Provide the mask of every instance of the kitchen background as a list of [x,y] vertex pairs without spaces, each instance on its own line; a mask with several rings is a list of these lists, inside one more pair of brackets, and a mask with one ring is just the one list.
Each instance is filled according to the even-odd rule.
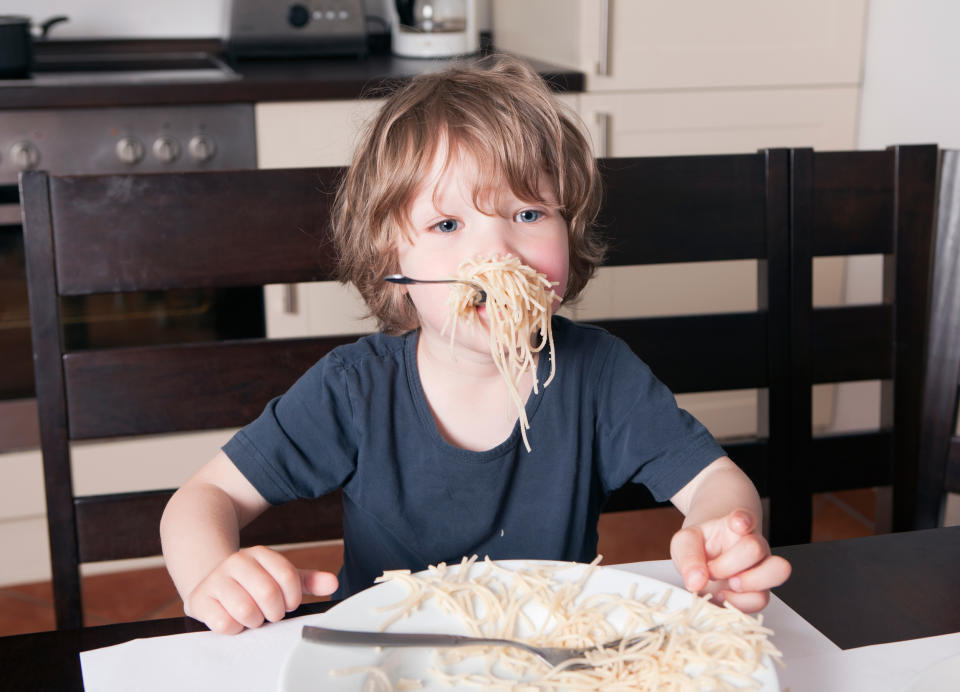
[[[479,0],[480,29],[493,32],[494,46],[585,72],[586,89],[562,97],[584,120],[599,153],[617,156],[751,151],[764,146],[813,146],[819,149],[881,148],[894,143],[938,143],[941,147],[960,148],[960,46],[954,34],[960,23],[960,4],[947,0],[816,0],[800,3],[775,0],[688,0],[611,2],[610,77],[595,76],[598,0]],[[604,272],[572,315],[585,318],[635,314],[737,310],[755,304],[755,267],[736,261],[708,267],[660,267],[641,275],[627,269]],[[24,14],[38,21],[56,14],[69,14],[70,21],[53,27],[50,38],[208,38],[222,36],[229,0],[169,0],[163,3],[119,3],[99,0],[0,0],[0,14]],[[355,128],[377,107],[377,100],[305,100],[254,104],[257,166],[266,167],[346,164]],[[230,436],[231,431],[140,440],[74,445],[75,485],[82,494],[177,486]],[[49,579],[40,455],[37,450],[0,441],[0,586]],[[279,286],[267,293],[266,316],[269,334],[356,332],[359,307],[350,291],[334,285],[297,286],[300,310],[292,315],[281,308],[287,289]],[[820,260],[815,269],[815,302],[826,304],[878,301],[880,282],[880,258]],[[845,430],[876,427],[878,382],[845,385],[816,392],[816,424]],[[722,436],[744,431],[756,424],[756,391],[684,396],[682,401]],[[84,570],[89,574],[151,563],[139,560],[133,565],[102,564]],[[367,13],[385,17],[384,0],[367,0]],[[648,299],[673,293],[670,306]],[[0,86],[0,116],[4,111],[4,91]],[[9,401],[0,401],[0,420],[3,416]],[[134,463],[150,458],[164,463]]]

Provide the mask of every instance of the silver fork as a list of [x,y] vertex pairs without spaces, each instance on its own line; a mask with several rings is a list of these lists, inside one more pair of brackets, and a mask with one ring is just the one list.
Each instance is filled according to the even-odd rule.
[[[583,658],[588,651],[620,647],[623,638],[618,639],[596,646],[577,648],[535,646],[521,641],[496,638],[484,638],[461,635],[340,630],[306,625],[302,628],[302,638],[312,642],[337,645],[397,647],[435,647],[439,648],[486,645],[491,646],[504,646],[522,649],[534,654],[549,665],[555,667],[571,659]],[[629,638],[626,643],[628,647],[645,638],[647,634],[661,628],[663,625],[657,625]],[[569,666],[572,670],[593,667],[587,661]]]
[[479,293],[479,299],[475,301],[478,304],[486,302],[486,293],[478,284],[468,281],[456,279],[434,279],[430,280],[422,279],[415,279],[402,274],[392,274],[384,277],[384,280],[392,283],[407,285],[408,284],[429,284],[452,283],[460,283],[471,286]]

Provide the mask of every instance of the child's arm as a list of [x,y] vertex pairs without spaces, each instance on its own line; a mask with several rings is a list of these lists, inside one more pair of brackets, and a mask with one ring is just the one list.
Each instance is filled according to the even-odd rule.
[[224,453],[220,452],[175,493],[164,510],[160,528],[164,556],[168,570],[183,600],[185,613],[207,624],[212,630],[223,633],[236,633],[247,627],[257,627],[266,620],[276,621],[300,605],[303,592],[321,595],[332,593],[337,587],[336,576],[314,570],[299,570],[281,554],[263,546],[239,550],[239,529],[261,514],[269,505]]
[[686,515],[683,527],[671,540],[671,556],[688,589],[697,592],[705,590],[746,612],[757,612],[767,605],[770,589],[785,582],[791,571],[789,563],[781,557],[771,555],[769,545],[760,532],[762,509],[759,496],[752,482],[728,457],[721,457],[705,468],[670,500]]

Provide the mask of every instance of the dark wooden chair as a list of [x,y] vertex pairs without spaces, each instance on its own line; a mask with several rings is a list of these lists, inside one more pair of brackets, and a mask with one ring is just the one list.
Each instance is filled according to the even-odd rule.
[[[778,474],[792,486],[788,511],[794,517],[797,530],[777,537],[778,542],[799,543],[810,539],[799,527],[810,525],[810,493],[879,486],[893,486],[892,529],[899,530],[912,528],[916,491],[927,321],[933,260],[933,233],[938,153],[936,145],[892,147],[882,151],[817,152],[807,149],[791,150],[791,256],[789,272],[791,287],[791,438],[788,457],[777,462]],[[878,304],[820,308],[812,305],[812,261],[814,257],[883,254],[883,296]],[[811,430],[811,384],[881,380],[880,428],[874,431],[812,435]]]
[[960,493],[960,437],[957,433],[958,409],[960,405],[960,150],[944,150],[941,158],[932,303],[923,400],[915,528],[932,528],[942,525],[946,492]]
[[[21,189],[36,375],[57,626],[70,629],[82,625],[80,563],[159,555],[158,521],[172,489],[76,498],[71,479],[71,441],[240,426],[256,417],[270,398],[279,394],[324,353],[347,338],[235,341],[66,352],[59,309],[61,297],[108,292],[255,285],[329,279],[333,257],[327,246],[328,204],[339,171],[335,169],[256,171],[122,176],[58,177],[35,171],[22,175]],[[335,494],[313,502],[299,502],[271,509],[243,531],[243,544],[314,541],[342,537],[340,498]]]
[[[754,259],[758,261],[757,285],[758,309],[747,312],[592,321],[623,338],[674,393],[760,389],[757,434],[745,439],[722,441],[727,452],[750,476],[763,496],[771,497],[771,529],[777,534],[792,518],[779,512],[779,507],[786,506],[791,487],[774,472],[780,459],[788,458],[791,417],[789,388],[790,358],[790,312],[789,159],[787,150],[771,150],[753,154],[605,159],[601,164],[605,187],[600,223],[610,242],[609,266]],[[656,504],[644,487],[629,485],[613,493],[605,507],[606,511],[648,508]]]
[[[764,151],[755,155],[618,159],[604,161],[607,191],[601,221],[612,237],[611,265],[753,258],[759,261],[757,312],[598,322],[626,339],[675,393],[746,388],[763,388],[757,437],[724,443],[728,452],[769,500],[769,538],[776,546],[810,541],[813,493],[892,485],[895,490],[893,528],[909,528],[916,484],[926,320],[932,262],[932,235],[937,157],[936,146],[906,146],[881,151],[817,152],[807,149]],[[883,302],[874,305],[822,308],[813,307],[813,257],[862,254],[885,255]],[[881,428],[875,431],[815,436],[812,421],[812,386],[859,380],[884,380]],[[612,496],[606,508],[613,510],[652,506],[652,500],[642,488],[628,487]]]

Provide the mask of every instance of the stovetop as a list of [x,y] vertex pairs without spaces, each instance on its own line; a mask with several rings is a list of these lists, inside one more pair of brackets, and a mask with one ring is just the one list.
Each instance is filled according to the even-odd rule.
[[218,56],[211,53],[197,51],[165,53],[127,53],[78,51],[74,53],[37,54],[31,75],[25,78],[0,80],[0,87],[93,85],[198,82],[221,82],[239,79],[239,75]]

